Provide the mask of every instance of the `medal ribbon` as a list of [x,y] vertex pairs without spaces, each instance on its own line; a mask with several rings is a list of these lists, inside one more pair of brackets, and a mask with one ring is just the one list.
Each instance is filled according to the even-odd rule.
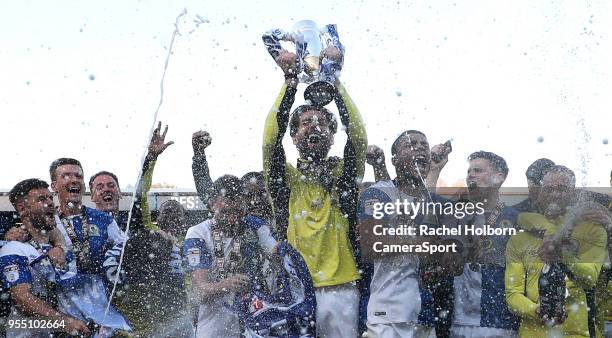
[[241,240],[240,236],[236,236],[233,241],[233,243],[228,262],[226,262],[225,257],[222,238],[222,233],[213,225],[213,243],[215,259],[218,271],[218,279],[225,279],[229,273],[235,273],[238,268],[239,262],[241,258]]
[[[87,219],[85,209],[83,206],[81,215],[77,215],[71,219],[63,215],[60,215],[60,219],[65,228],[68,235],[72,242],[75,255],[77,260],[77,264],[80,269],[88,270],[90,265],[89,256],[89,234],[90,226]],[[80,217],[82,237],[82,241],[79,240],[74,225],[76,217]]]

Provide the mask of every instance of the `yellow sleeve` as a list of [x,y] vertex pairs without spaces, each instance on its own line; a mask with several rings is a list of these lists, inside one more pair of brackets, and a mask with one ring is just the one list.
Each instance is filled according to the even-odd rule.
[[580,286],[585,289],[590,289],[596,286],[602,266],[606,259],[607,253],[607,234],[603,227],[595,224],[580,226],[574,229],[572,236],[578,240],[579,244],[579,252],[577,256],[568,256],[564,257],[567,266],[574,275],[574,281]]
[[525,295],[527,286],[526,283],[527,272],[521,258],[522,254],[519,246],[520,244],[519,237],[513,236],[508,242],[506,248],[506,269],[505,273],[506,297],[508,308],[513,312],[523,318],[539,319],[536,313],[537,304],[535,303]]
[[349,95],[345,87],[337,80],[336,86],[339,93],[343,100],[348,112],[349,120],[349,125],[347,129],[347,132],[351,139],[356,156],[357,174],[360,183],[363,178],[365,170],[365,159],[368,141],[367,140],[367,136],[366,129],[359,111],[356,105]]
[[142,177],[142,187],[141,204],[143,221],[144,227],[150,230],[160,230],[156,225],[152,223],[149,205],[148,200],[148,194],[151,188],[152,182],[152,178],[154,169],[156,162],[155,160],[150,161],[147,169]]
[[545,230],[547,235],[556,232],[556,225],[548,220],[544,215],[538,213],[524,212],[518,215],[517,219],[517,223],[520,228],[527,231]]
[[[272,107],[269,112],[265,122],[263,142],[263,171],[265,179],[268,185],[270,176],[273,170],[273,160],[275,153],[279,151],[279,142],[282,147],[282,138],[286,129],[288,121],[288,112],[281,112],[280,108],[288,88],[287,84],[283,84],[279,93]],[[285,121],[285,126],[280,126],[284,129],[281,134],[278,122],[279,118],[279,114],[287,115],[286,119],[283,115],[283,121]]]

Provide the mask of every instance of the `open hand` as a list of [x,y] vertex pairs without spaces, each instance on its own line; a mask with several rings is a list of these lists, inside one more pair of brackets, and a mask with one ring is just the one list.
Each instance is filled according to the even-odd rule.
[[165,138],[168,130],[168,126],[165,127],[163,134],[160,134],[161,128],[163,123],[160,121],[157,128],[154,131],[148,150],[148,154],[152,159],[156,159],[166,148],[175,143],[172,141],[165,143]]

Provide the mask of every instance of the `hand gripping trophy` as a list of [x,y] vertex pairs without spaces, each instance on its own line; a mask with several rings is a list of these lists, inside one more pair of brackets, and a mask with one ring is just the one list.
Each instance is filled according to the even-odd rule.
[[[279,29],[273,29],[263,34],[262,39],[268,51],[275,61],[280,54],[282,41],[294,42],[299,63],[299,71],[298,78],[300,82],[309,84],[304,93],[304,98],[317,106],[324,106],[331,102],[335,91],[334,84],[342,68],[344,48],[340,42],[335,24],[327,24],[320,30],[314,21],[308,20],[303,20],[296,23],[291,31],[286,31]],[[328,47],[335,47],[343,54],[338,58],[328,58],[324,52]]]

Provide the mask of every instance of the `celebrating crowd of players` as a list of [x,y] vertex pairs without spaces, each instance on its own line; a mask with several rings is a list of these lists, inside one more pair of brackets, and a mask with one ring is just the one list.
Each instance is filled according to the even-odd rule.
[[[612,225],[610,197],[575,188],[575,175],[570,169],[543,158],[534,162],[526,171],[530,197],[513,207],[502,203],[499,191],[510,169],[503,158],[491,152],[477,151],[469,156],[465,191],[451,200],[436,194],[436,182],[451,152],[449,143],[431,147],[424,132],[409,129],[398,136],[390,150],[397,178],[389,178],[382,149],[367,145],[366,130],[356,106],[339,80],[335,84],[334,100],[347,138],[342,158],[327,156],[339,126],[333,112],[309,102],[292,110],[298,85],[296,55],[285,51],[276,59],[286,79],[264,125],[263,171],[211,180],[206,152],[212,140],[206,131],[193,133],[193,173],[198,196],[207,208],[200,223],[187,229],[185,210],[176,200],[163,203],[154,223],[147,198],[156,160],[173,142],[165,142],[167,129],[155,128],[129,215],[119,212],[119,178],[104,170],[90,177],[89,186],[95,209],[83,206],[84,174],[79,160],[61,157],[50,165],[50,184],[36,178],[18,182],[8,196],[19,216],[20,226],[6,231],[0,252],[0,268],[2,272],[3,332],[8,337],[85,336],[194,337],[453,337],[600,337],[608,332],[605,321],[612,318],[609,284],[608,234]],[[465,225],[521,228],[517,235],[435,237],[376,235],[372,228],[420,224],[436,227]],[[486,212],[463,217],[436,212],[401,215],[390,212],[374,218],[373,205],[398,201],[449,202],[480,202]],[[395,246],[420,244],[426,240],[439,244],[455,244],[459,252],[430,254],[373,250],[375,241]],[[300,155],[297,162],[287,160],[282,140],[287,130]],[[366,162],[374,168],[376,183],[365,184],[361,182]],[[40,327],[41,320],[52,325],[52,330]],[[329,50],[326,57],[339,57],[335,50]]]

